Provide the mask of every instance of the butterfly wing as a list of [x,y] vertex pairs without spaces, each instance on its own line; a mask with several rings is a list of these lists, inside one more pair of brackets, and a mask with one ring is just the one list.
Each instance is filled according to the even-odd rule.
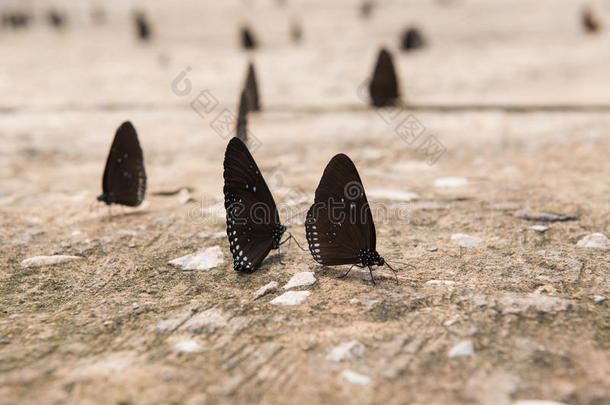
[[146,175],[144,166],[143,153],[137,135],[136,130],[130,122],[125,122],[120,126],[116,132],[114,140],[109,153],[103,178],[103,193],[112,197],[110,202],[130,206],[139,206],[145,197],[146,187]]
[[375,228],[371,212],[360,177],[353,162],[345,154],[337,154],[329,163],[324,172],[315,194],[315,202],[309,209],[306,220],[306,235],[312,256],[317,262],[326,265],[355,264],[359,263],[359,252],[363,249],[376,250]]
[[280,224],[279,214],[276,205],[267,185],[256,163],[244,143],[237,138],[232,138],[227,147],[224,160],[224,192],[227,226],[227,234],[234,261],[234,269],[239,271],[250,272],[254,271],[271,250],[273,242],[272,238],[274,229]]

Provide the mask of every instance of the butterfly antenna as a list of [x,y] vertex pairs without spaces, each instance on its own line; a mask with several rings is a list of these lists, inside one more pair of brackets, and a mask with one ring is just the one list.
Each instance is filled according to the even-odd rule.
[[302,251],[306,251],[306,249],[302,248],[300,244],[299,244],[297,240],[293,235],[289,233],[289,237],[280,243],[279,246],[280,246],[291,240],[294,240],[297,245]]
[[298,240],[291,234],[289,234],[290,238],[294,240],[298,247],[303,251],[308,251],[302,247],[301,246],[298,242]]
[[385,265],[387,265],[391,270],[394,273],[396,280],[397,285],[399,282],[398,278],[397,273],[387,262],[388,261],[385,261]]
[[[393,263],[394,263],[406,266],[411,268],[415,268],[415,266],[408,263],[401,262],[393,260],[390,261]],[[385,262],[387,263],[388,261],[386,258]]]

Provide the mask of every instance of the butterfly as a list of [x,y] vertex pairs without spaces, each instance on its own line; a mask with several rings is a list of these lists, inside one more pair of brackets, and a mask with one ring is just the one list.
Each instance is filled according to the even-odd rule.
[[259,98],[258,87],[255,69],[253,63],[249,63],[247,75],[245,83],[243,88],[247,98],[247,112],[256,112],[261,111],[261,106]]
[[146,190],[146,176],[143,158],[143,153],[139,143],[136,131],[131,122],[124,122],[117,130],[108,156],[103,178],[103,194],[97,197],[97,201],[104,201],[107,205],[116,204],[120,204],[128,206],[139,206],[144,199]]
[[284,241],[280,241],[287,228],[281,224],[276,204],[258,167],[247,147],[239,138],[233,137],[228,143],[224,159],[224,196],[226,213],[227,235],[233,259],[234,270],[242,272],[251,273],[256,270],[272,249],[279,249],[287,240],[294,239],[291,234]]
[[307,212],[305,227],[309,249],[315,261],[323,265],[331,266],[348,264],[352,265],[345,275],[355,266],[369,269],[373,284],[375,283],[371,265],[381,266],[386,265],[396,274],[394,270],[379,254],[376,249],[376,234],[374,222],[361,179],[355,166],[349,157],[344,154],[338,154],[332,158],[326,167],[315,193],[314,203]]
[[247,122],[248,124],[247,115],[247,99],[246,92],[245,90],[241,92],[239,105],[238,108],[238,114],[236,128],[236,137],[246,144],[248,143],[248,137]]
[[400,96],[398,88],[398,81],[391,54],[385,49],[381,49],[378,56],[372,79],[369,84],[369,92],[372,105],[376,107],[392,106],[396,105],[399,101]]

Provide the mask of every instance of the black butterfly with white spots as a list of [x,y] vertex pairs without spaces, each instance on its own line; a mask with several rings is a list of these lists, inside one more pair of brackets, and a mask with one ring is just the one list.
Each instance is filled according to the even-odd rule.
[[338,154],[332,158],[326,167],[315,193],[315,201],[308,211],[305,224],[306,230],[306,235],[310,251],[315,261],[323,265],[331,266],[348,264],[352,265],[345,275],[355,266],[369,269],[372,282],[375,284],[371,266],[381,266],[386,265],[395,273],[394,271],[379,254],[376,249],[376,233],[372,215],[360,177],[354,164],[349,157],[344,154]]
[[235,137],[229,141],[224,158],[224,196],[226,213],[227,235],[233,259],[233,266],[236,271],[250,273],[256,270],[272,249],[276,249],[293,237],[290,234],[286,240],[280,241],[286,230],[286,226],[281,224],[276,204],[258,167],[247,147],[239,138]]
[[136,130],[130,122],[124,122],[117,130],[108,156],[102,182],[103,190],[103,194],[97,197],[97,201],[102,201],[109,205],[114,204],[118,204],[135,207],[141,204],[144,199],[146,190],[146,175],[144,165],[143,153],[137,135]]

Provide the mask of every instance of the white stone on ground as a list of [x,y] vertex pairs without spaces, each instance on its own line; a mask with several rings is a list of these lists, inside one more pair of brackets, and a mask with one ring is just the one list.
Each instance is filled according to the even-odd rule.
[[214,246],[206,249],[202,252],[191,254],[169,261],[169,264],[173,266],[179,267],[183,270],[210,270],[223,263],[223,255],[219,246]]
[[483,240],[483,239],[469,235],[460,233],[456,233],[451,236],[451,240],[457,242],[460,246],[465,247],[472,247],[477,245],[484,241]]
[[434,186],[438,188],[453,188],[462,187],[468,184],[468,179],[461,177],[444,177],[434,180]]
[[21,263],[22,266],[27,267],[38,267],[58,264],[65,263],[72,261],[84,259],[83,257],[77,256],[73,256],[58,255],[54,256],[37,256],[25,259]]
[[270,304],[274,305],[291,306],[298,305],[304,302],[307,297],[312,294],[308,291],[288,291],[272,300]]
[[365,347],[361,343],[355,340],[348,342],[344,343],[333,348],[329,353],[326,358],[326,360],[337,362],[353,360],[354,358],[363,356],[365,351]]
[[185,188],[184,188],[179,191],[179,192],[176,198],[176,199],[179,203],[183,205],[194,200],[189,190]]
[[565,299],[532,293],[525,296],[521,296],[514,294],[506,294],[498,299],[498,303],[500,306],[503,314],[518,314],[532,309],[538,312],[549,313],[554,313],[568,310],[571,305],[570,301]]
[[604,234],[600,233],[593,233],[584,237],[577,242],[577,246],[581,247],[590,248],[597,248],[606,249],[610,248],[610,241]]
[[196,234],[197,237],[202,238],[207,238],[218,239],[227,237],[227,235],[225,231],[220,231],[222,232],[209,233],[211,232],[200,232]]
[[534,225],[529,228],[537,232],[542,233],[546,232],[549,228],[549,227],[542,225]]
[[434,280],[434,279],[426,282],[427,285],[444,285],[448,286],[455,285],[455,282],[450,280]]
[[449,354],[449,358],[461,357],[465,357],[472,356],[474,352],[474,347],[472,342],[468,340],[458,343],[450,349]]
[[254,299],[255,300],[265,295],[273,292],[277,290],[279,286],[277,282],[276,281],[272,281],[258,289],[255,294]]
[[216,308],[212,308],[194,315],[179,328],[179,330],[186,330],[195,333],[212,333],[218,329],[226,326],[231,316]]
[[451,318],[443,323],[444,326],[451,326],[455,324],[460,319],[460,315],[458,314],[457,314]]
[[282,288],[286,290],[293,288],[306,286],[313,285],[316,281],[316,279],[313,272],[301,272],[293,275],[289,282]]
[[371,199],[383,199],[399,201],[406,201],[406,202],[415,200],[419,198],[419,194],[412,192],[398,190],[392,189],[371,189],[366,192],[367,196]]
[[354,372],[350,370],[345,370],[342,372],[342,376],[349,382],[353,384],[362,385],[367,385],[371,383],[371,379],[367,376]]
[[187,341],[182,341],[178,342],[172,346],[172,349],[177,352],[182,353],[195,353],[200,352],[204,349],[203,348],[200,344],[195,341],[191,340],[185,340]]
[[594,298],[594,302],[598,304],[603,302],[607,299],[606,298],[605,296],[595,295]]

